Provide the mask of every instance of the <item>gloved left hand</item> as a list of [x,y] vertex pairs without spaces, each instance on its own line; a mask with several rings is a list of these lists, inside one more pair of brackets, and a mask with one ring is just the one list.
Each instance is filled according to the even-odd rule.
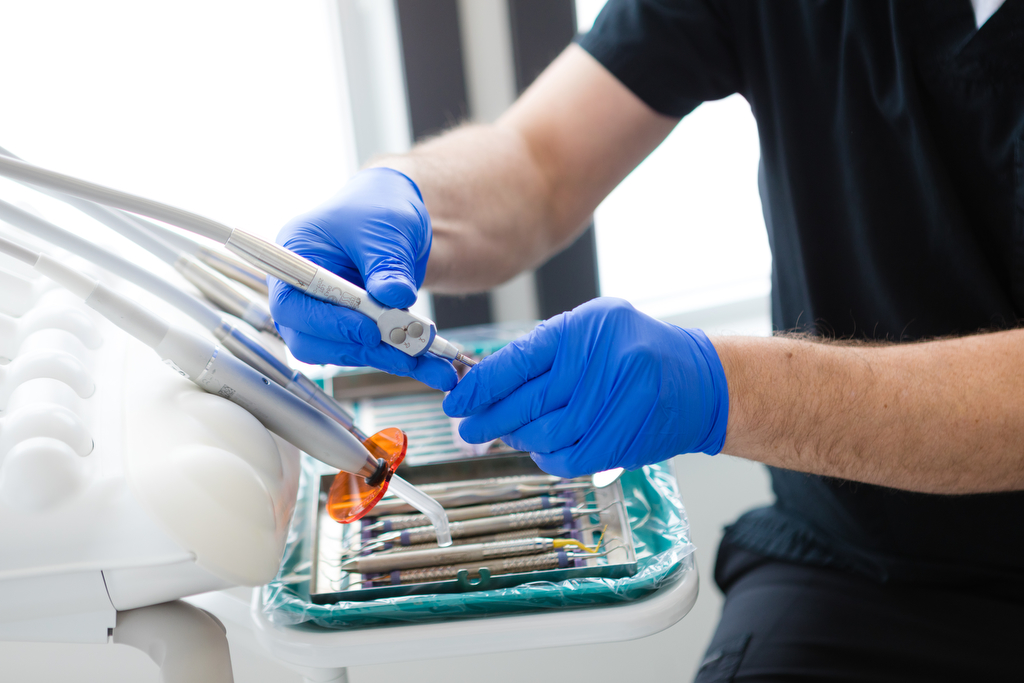
[[675,327],[641,314],[625,301],[602,297],[546,321],[529,334],[479,362],[444,400],[444,411],[452,417],[469,416],[460,425],[460,433],[467,442],[478,443],[501,436],[511,447],[530,452],[542,470],[563,477],[573,477],[618,467],[633,469],[686,452],[719,453],[724,443],[728,416],[728,389],[725,374],[715,348],[702,331]]

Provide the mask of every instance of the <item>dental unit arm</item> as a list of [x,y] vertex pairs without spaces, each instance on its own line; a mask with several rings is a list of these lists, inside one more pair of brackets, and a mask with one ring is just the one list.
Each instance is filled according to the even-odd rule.
[[[200,336],[175,328],[135,303],[94,279],[77,272],[44,254],[39,254],[0,237],[0,251],[28,264],[62,285],[111,322],[155,350],[167,365],[208,392],[223,397],[244,408],[270,430],[315,458],[337,469],[367,478],[367,485],[377,486],[389,473],[386,461],[373,457],[354,436],[333,420]],[[434,525],[439,546],[451,545],[451,539],[447,517],[440,505],[396,475],[392,475],[390,490],[428,516]]]
[[[362,442],[368,438],[355,425],[352,417],[331,397],[306,375],[293,369],[264,347],[262,343],[198,299],[149,271],[79,236],[5,202],[0,199],[0,219],[18,227],[26,232],[60,247],[105,269],[154,294],[189,316],[206,329],[233,354],[259,372],[267,376],[303,400],[313,405],[343,426]],[[110,210],[94,204],[99,209]]]
[[456,360],[468,366],[475,365],[475,361],[467,357],[454,344],[437,335],[435,323],[407,310],[386,308],[377,302],[363,289],[281,246],[190,212],[42,168],[5,156],[0,156],[0,175],[36,186],[65,193],[173,224],[219,242],[249,263],[314,298],[360,312],[376,322],[383,342],[413,357],[429,352],[446,359]]
[[[132,241],[175,269],[207,298],[222,310],[243,320],[258,330],[278,335],[273,320],[266,305],[240,290],[218,275],[212,272],[187,253],[161,235],[153,234],[154,225],[150,223],[143,225],[141,219],[99,204],[49,188],[28,185],[31,187],[66,203]],[[20,159],[0,146],[0,156]]]

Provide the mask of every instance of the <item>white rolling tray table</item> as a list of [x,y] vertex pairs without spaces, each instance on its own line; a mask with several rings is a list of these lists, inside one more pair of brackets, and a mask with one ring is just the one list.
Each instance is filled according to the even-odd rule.
[[260,610],[259,589],[255,589],[249,602],[229,592],[208,593],[185,599],[190,603],[215,615],[225,626],[229,644],[267,656],[300,673],[310,683],[347,682],[347,666],[354,666],[622,641],[650,636],[670,627],[686,616],[696,601],[699,582],[696,566],[690,554],[682,571],[651,594],[633,601],[610,605],[564,610],[547,610],[533,614],[472,618],[443,622],[376,627],[354,630],[329,630],[310,624],[279,626],[272,624]]

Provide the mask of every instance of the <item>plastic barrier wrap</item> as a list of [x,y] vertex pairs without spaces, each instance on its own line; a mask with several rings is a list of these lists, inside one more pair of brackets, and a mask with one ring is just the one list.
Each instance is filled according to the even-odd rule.
[[506,589],[451,594],[415,595],[376,600],[322,605],[310,602],[311,532],[307,497],[316,494],[314,466],[305,460],[299,500],[278,576],[261,590],[262,607],[271,622],[281,626],[310,622],[326,628],[339,629],[501,614],[508,614],[606,604],[638,599],[657,589],[679,572],[692,567],[693,546],[689,538],[689,525],[680,500],[676,481],[670,463],[661,463],[623,474],[621,479],[637,556],[637,574],[622,579],[588,578],[556,582],[533,582]]

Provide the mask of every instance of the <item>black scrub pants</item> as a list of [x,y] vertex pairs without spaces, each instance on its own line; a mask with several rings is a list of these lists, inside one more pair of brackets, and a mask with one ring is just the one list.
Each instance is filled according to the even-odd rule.
[[958,681],[1024,681],[1024,604],[1015,600],[1000,600],[977,592],[953,591],[947,588],[886,585],[843,571],[780,562],[725,545],[720,549],[715,577],[727,595],[721,620],[694,683],[810,681]]

